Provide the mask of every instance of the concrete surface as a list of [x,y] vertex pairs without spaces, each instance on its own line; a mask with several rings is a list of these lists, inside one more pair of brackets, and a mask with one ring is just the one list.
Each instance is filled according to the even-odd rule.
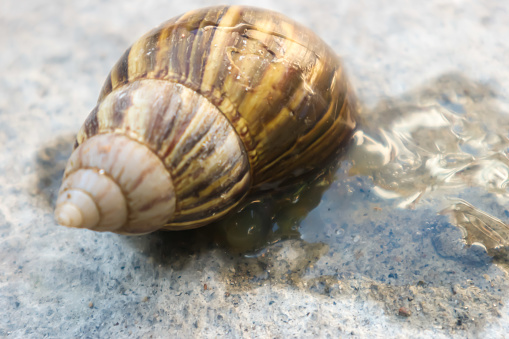
[[[366,123],[365,132],[379,145],[398,139],[397,127],[420,113],[446,118],[445,130],[429,127],[413,135],[406,147],[412,161],[445,157],[441,147],[451,147],[455,169],[452,181],[417,167],[391,161],[407,174],[370,162],[361,166],[359,156],[369,154],[362,147],[355,149],[339,171],[330,189],[324,193],[321,204],[300,223],[299,232],[282,241],[273,234],[261,251],[244,255],[212,241],[214,229],[133,237],[74,230],[56,226],[52,213],[55,195],[76,131],[95,104],[102,82],[115,61],[136,38],[164,20],[191,9],[216,4],[212,1],[173,2],[152,0],[142,2],[89,0],[83,1],[2,0],[0,10],[0,337],[18,338],[125,337],[325,337],[506,337],[509,332],[508,277],[504,259],[493,259],[481,245],[465,246],[462,231],[445,215],[437,216],[437,212],[451,205],[450,198],[461,198],[485,213],[461,212],[486,225],[498,218],[507,221],[507,161],[496,157],[507,149],[507,126],[509,75],[509,7],[504,0],[429,1],[424,4],[407,1],[284,1],[230,2],[260,6],[280,11],[312,28],[341,55],[362,103]],[[469,127],[467,137],[453,129]]]

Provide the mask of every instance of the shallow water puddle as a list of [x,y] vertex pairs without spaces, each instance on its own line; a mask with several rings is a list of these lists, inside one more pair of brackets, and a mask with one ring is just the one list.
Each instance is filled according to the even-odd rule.
[[233,218],[208,229],[225,236],[215,240],[246,254],[237,260],[235,268],[225,270],[225,279],[233,291],[264,285],[289,285],[331,298],[354,297],[358,300],[380,302],[388,313],[422,327],[432,324],[439,328],[478,328],[498,314],[509,289],[507,274],[509,228],[505,221],[509,218],[507,183],[509,179],[508,138],[509,120],[498,107],[496,96],[489,89],[457,75],[448,75],[415,92],[396,100],[385,102],[371,111],[362,113],[364,124],[354,136],[353,143],[337,170],[325,172],[310,184],[301,186],[285,197],[272,196],[258,199]]

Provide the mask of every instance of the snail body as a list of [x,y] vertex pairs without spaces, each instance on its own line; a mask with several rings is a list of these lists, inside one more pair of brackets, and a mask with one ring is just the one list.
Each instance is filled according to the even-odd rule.
[[147,233],[160,229],[185,229],[199,227],[218,219],[236,206],[250,193],[273,188],[319,168],[342,148],[349,139],[356,124],[355,102],[339,60],[332,50],[312,32],[278,13],[249,7],[223,6],[192,11],[170,20],[146,34],[132,45],[114,66],[106,80],[97,103],[78,133],[74,150],[66,167],[54,215],[61,225],[127,234]]

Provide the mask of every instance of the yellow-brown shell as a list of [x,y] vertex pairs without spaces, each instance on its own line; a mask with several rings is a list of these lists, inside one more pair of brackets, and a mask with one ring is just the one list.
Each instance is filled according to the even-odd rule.
[[[192,228],[211,222],[229,211],[251,192],[276,186],[280,183],[319,168],[347,142],[355,126],[355,102],[339,60],[333,51],[311,31],[278,13],[249,7],[221,6],[192,11],[172,19],[151,31],[134,43],[123,55],[113,68],[104,85],[97,104],[78,134],[76,147],[100,134],[121,134],[146,146],[159,158],[168,172],[175,190],[172,217],[167,220],[166,227],[172,229]],[[115,231],[121,233],[146,233],[140,223],[135,227]],[[156,197],[143,208],[150,209],[152,203],[159,203]],[[146,173],[139,173],[139,180],[143,181]]]

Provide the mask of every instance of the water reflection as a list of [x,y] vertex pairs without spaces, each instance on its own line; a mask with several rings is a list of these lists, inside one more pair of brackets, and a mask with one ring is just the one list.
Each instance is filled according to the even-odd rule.
[[[484,117],[481,112],[467,110],[461,115],[447,110],[442,106],[407,107],[407,113],[393,122],[388,128],[378,130],[373,137],[360,130],[354,137],[355,142],[350,157],[353,164],[351,174],[367,175],[374,179],[377,191],[384,198],[403,198],[405,203],[399,207],[406,207],[412,204],[426,192],[436,190],[447,190],[474,186],[483,187],[486,191],[507,196],[506,188],[509,171],[509,162],[505,150],[509,143],[503,131],[487,129],[484,125]],[[500,129],[507,127],[507,122],[501,122]]]

